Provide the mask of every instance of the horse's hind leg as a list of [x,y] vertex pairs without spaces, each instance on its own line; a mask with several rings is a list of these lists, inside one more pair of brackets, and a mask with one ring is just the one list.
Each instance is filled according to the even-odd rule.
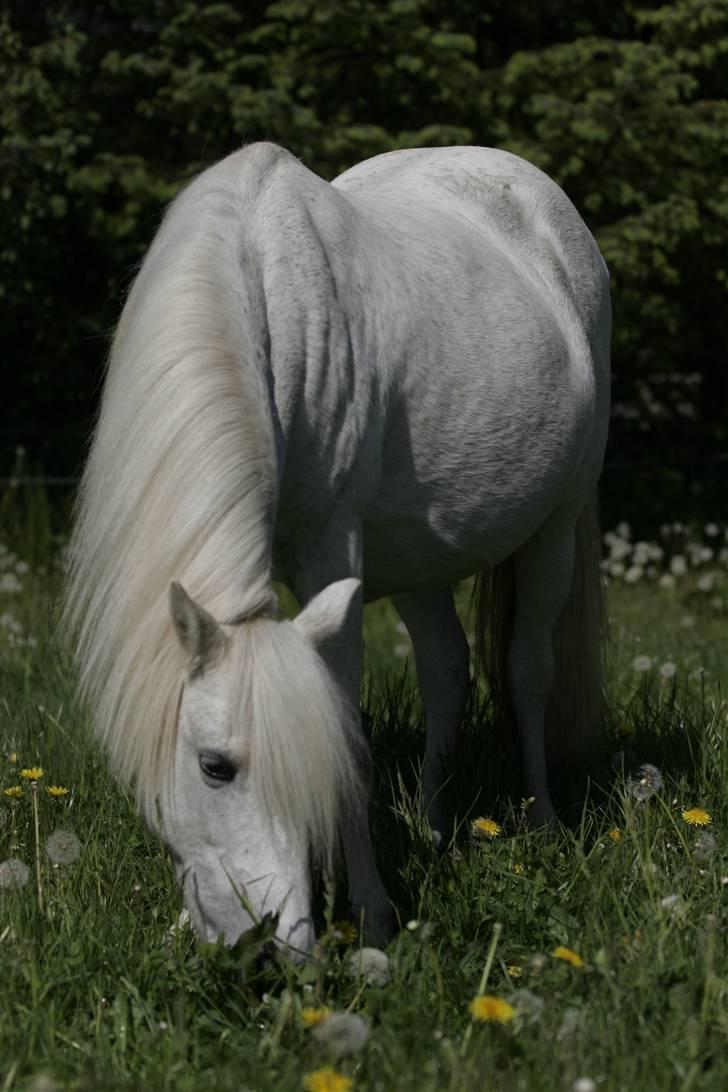
[[422,775],[423,794],[428,817],[433,830],[444,833],[448,824],[442,788],[454,750],[467,699],[469,679],[469,648],[454,606],[452,589],[448,588],[393,596],[393,602],[412,639],[418,682],[424,706],[427,736]]
[[515,553],[515,606],[513,632],[507,660],[508,682],[521,744],[526,794],[535,799],[529,811],[530,822],[536,827],[553,823],[556,817],[548,786],[545,744],[545,713],[554,677],[553,635],[556,623],[568,599],[574,573],[574,522],[551,521]]

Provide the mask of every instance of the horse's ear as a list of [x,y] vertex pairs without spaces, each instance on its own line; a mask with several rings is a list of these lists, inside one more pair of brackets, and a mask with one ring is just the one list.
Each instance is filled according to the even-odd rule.
[[190,676],[199,674],[223,657],[227,644],[227,639],[221,627],[210,613],[205,610],[190,597],[179,583],[173,582],[170,587],[170,607],[174,628],[181,645],[188,657]]
[[301,633],[317,646],[336,634],[341,630],[354,597],[360,588],[360,580],[353,578],[348,578],[330,584],[311,600],[295,619],[294,623]]

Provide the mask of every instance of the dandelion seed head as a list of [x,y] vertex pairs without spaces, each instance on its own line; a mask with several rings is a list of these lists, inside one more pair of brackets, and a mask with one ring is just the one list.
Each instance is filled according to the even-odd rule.
[[521,988],[509,995],[509,999],[515,1010],[516,1017],[520,1023],[532,1025],[536,1023],[542,1016],[545,1006],[544,1000],[530,990]]
[[635,777],[631,778],[627,785],[628,792],[637,802],[644,802],[659,792],[663,785],[663,779],[660,770],[652,764],[646,763],[639,767]]
[[672,911],[678,911],[682,906],[682,900],[680,894],[670,894],[670,895],[663,897],[660,901],[661,908]]
[[369,1028],[366,1022],[356,1014],[345,1012],[333,1012],[315,1026],[312,1033],[314,1039],[336,1059],[358,1053],[365,1047],[369,1037]]
[[695,843],[694,854],[696,860],[705,861],[712,857],[716,851],[717,847],[717,843],[713,834],[706,830],[702,830],[698,836]]
[[383,951],[370,947],[364,947],[349,954],[348,963],[351,973],[362,978],[370,985],[378,987],[386,986],[391,980],[390,960]]
[[659,670],[659,675],[661,679],[666,680],[670,679],[674,677],[677,669],[675,663],[671,661],[667,661],[662,664]]
[[575,1080],[572,1085],[572,1092],[596,1092],[597,1086],[594,1080],[589,1077],[580,1077]]
[[26,885],[30,877],[30,870],[24,862],[15,858],[10,858],[0,862],[0,887],[5,889],[22,887]]
[[46,841],[46,851],[49,858],[54,864],[71,864],[79,859],[81,851],[81,843],[74,833],[60,829],[53,832]]
[[685,575],[687,571],[687,559],[682,555],[677,554],[672,557],[670,563],[670,571],[673,576],[677,577]]
[[22,583],[15,574],[11,572],[6,572],[0,578],[0,593],[11,594],[19,593],[22,589]]
[[642,654],[634,658],[632,662],[632,669],[638,673],[644,673],[650,670],[652,666],[652,660],[650,656]]

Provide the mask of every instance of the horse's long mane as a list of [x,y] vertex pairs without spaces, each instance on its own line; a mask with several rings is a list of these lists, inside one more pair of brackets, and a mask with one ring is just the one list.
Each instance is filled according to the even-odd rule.
[[[251,333],[253,307],[243,270],[253,261],[243,250],[252,171],[243,158],[252,154],[254,177],[263,153],[248,148],[199,176],[171,206],[138,275],[123,312],[111,350],[100,413],[79,496],[70,551],[70,573],[65,619],[76,634],[81,687],[93,711],[94,725],[122,782],[135,782],[139,808],[154,822],[155,798],[172,769],[178,702],[186,667],[169,619],[168,588],[174,579],[219,619],[268,608],[272,604],[271,543],[275,507],[276,461],[269,397],[260,366],[261,345]],[[282,150],[268,148],[267,161]]]

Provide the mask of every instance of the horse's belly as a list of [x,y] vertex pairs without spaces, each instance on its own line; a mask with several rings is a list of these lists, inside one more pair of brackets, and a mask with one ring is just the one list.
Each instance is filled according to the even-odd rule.
[[369,600],[421,587],[452,584],[509,556],[533,534],[549,515],[546,496],[519,499],[515,497],[498,502],[491,497],[471,492],[466,498],[463,490],[454,486],[447,498],[435,499],[427,509],[419,511],[410,506],[388,520],[364,522],[364,597]]
[[489,398],[478,398],[473,390],[448,391],[450,426],[443,425],[445,415],[429,414],[421,402],[417,412],[411,412],[406,427],[392,429],[384,454],[380,487],[363,518],[365,595],[372,598],[425,585],[451,583],[505,559],[527,541],[557,509],[570,506],[584,493],[580,470],[590,446],[590,413],[588,407],[579,405],[566,368],[550,374],[550,383],[534,383],[521,392],[517,413],[498,400],[491,385]]

